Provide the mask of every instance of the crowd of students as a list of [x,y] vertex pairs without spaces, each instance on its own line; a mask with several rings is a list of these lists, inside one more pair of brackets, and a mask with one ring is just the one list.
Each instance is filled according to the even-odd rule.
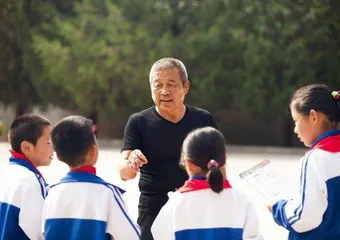
[[[97,176],[95,166],[99,151],[91,120],[81,116],[70,116],[63,119],[54,126],[44,117],[37,115],[23,115],[14,120],[10,127],[8,137],[11,148],[8,169],[5,175],[1,176],[0,189],[0,240],[42,239],[51,240],[105,239],[126,240],[141,239],[139,226],[131,218],[126,208],[122,195],[124,191]],[[302,87],[295,92],[290,103],[291,114],[295,125],[294,132],[309,149],[299,162],[299,184],[295,195],[290,199],[282,199],[269,208],[276,223],[289,231],[289,239],[328,240],[340,239],[340,153],[340,92],[330,90],[326,85],[315,84]],[[213,127],[203,127],[190,132],[183,142],[179,164],[185,169],[189,177],[182,187],[169,194],[169,199],[157,216],[151,227],[153,238],[157,240],[212,239],[263,239],[258,230],[259,221],[253,203],[229,184],[225,168],[227,158],[224,135]],[[55,150],[58,159],[69,166],[69,172],[58,182],[49,186],[37,167],[50,165]]]

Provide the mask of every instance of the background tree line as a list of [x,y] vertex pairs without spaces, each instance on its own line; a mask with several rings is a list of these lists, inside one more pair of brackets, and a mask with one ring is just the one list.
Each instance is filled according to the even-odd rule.
[[264,144],[287,145],[296,144],[292,132],[292,123],[287,110],[290,95],[300,85],[319,82],[340,88],[340,0],[270,1],[242,0],[136,0],[123,1],[115,0],[28,0],[22,1],[0,0],[0,103],[15,106],[17,116],[25,113],[33,106],[45,107],[51,104],[94,118],[99,124],[99,135],[103,137],[121,137],[128,115],[150,105],[151,101],[148,82],[148,73],[153,62],[164,56],[171,56],[181,59],[188,68],[191,87],[187,102],[210,110],[215,117],[219,127],[225,134],[228,142],[238,144]]

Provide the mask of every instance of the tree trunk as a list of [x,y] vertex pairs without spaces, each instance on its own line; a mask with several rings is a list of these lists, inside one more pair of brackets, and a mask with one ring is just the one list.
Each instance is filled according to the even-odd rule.
[[15,118],[19,117],[19,116],[23,115],[28,112],[28,106],[23,104],[18,104],[20,103],[16,104],[15,109]]
[[93,123],[93,129],[94,133],[98,139],[99,135],[98,122],[98,111],[94,111],[89,115],[89,119],[91,119]]

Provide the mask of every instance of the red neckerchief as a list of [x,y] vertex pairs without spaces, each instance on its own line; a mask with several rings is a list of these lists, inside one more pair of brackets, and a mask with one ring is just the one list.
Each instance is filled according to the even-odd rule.
[[[194,191],[206,189],[208,189],[210,188],[207,181],[206,180],[194,179],[190,179],[186,181],[184,185],[177,190],[178,191],[182,193]],[[231,186],[228,180],[224,178],[223,183],[223,188],[226,189],[231,188]]]
[[70,169],[70,172],[86,172],[96,175],[96,168],[93,166],[81,166],[83,167],[75,168]]
[[37,168],[26,156],[22,154],[17,152],[10,149],[11,150],[9,150],[13,158],[22,160],[27,162],[34,168],[41,178],[45,181],[41,173]]
[[334,136],[329,136],[325,138],[322,139],[313,146],[310,150],[317,148],[328,152],[331,152],[335,153],[336,152],[340,152],[340,135],[336,135]]

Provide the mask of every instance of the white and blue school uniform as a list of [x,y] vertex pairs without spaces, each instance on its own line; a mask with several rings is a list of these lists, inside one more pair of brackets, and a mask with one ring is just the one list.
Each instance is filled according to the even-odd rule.
[[47,184],[41,174],[37,169],[24,155],[11,151],[12,155],[9,160],[9,164],[7,172],[2,177],[0,185],[0,240],[23,240],[29,239],[33,240],[42,239],[41,230],[41,220],[44,203],[45,198],[47,194],[46,188]]
[[210,189],[206,180],[202,177],[192,176],[184,185],[174,193],[170,194],[168,202],[164,205],[151,227],[151,231],[155,240],[195,240],[226,239],[231,240],[254,239],[262,239],[258,232],[258,219],[255,209],[249,200],[242,194],[236,190],[232,189],[228,181],[224,180],[223,184],[224,190],[218,194],[214,192]]
[[140,231],[139,226],[132,221],[126,209],[122,196],[122,190],[117,187],[106,182],[95,175],[95,168],[93,166],[80,168],[75,171],[68,172],[65,177],[61,179],[59,183],[51,186],[49,190],[49,194],[46,200],[43,215],[43,221],[42,232],[46,240],[95,240],[99,239],[131,240],[140,239]]
[[340,130],[333,130],[323,134],[317,139],[309,150],[300,161],[300,166],[299,170],[300,176],[300,187],[295,197],[290,200],[279,200],[272,208],[273,217],[277,224],[289,230],[289,240],[300,240],[307,239],[309,240],[340,239]]

